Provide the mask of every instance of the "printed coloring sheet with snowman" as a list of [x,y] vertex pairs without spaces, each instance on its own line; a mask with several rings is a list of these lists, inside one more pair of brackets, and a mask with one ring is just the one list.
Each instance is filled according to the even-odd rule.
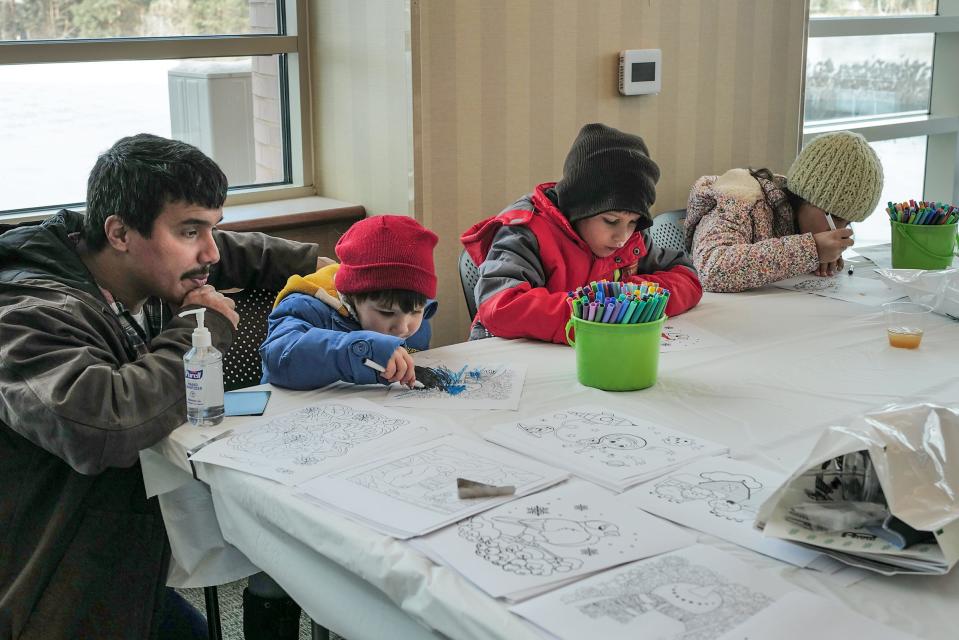
[[440,563],[451,566],[492,596],[515,601],[523,600],[599,570],[674,550],[695,543],[694,536],[674,525],[623,503],[621,497],[585,481],[572,480],[556,487],[504,504],[427,536],[413,540],[412,545]]
[[753,526],[759,507],[779,486],[785,479],[783,475],[748,463],[721,456],[697,460],[668,474],[641,485],[623,495],[625,501],[653,514],[798,566],[806,567],[823,554],[776,538],[767,538]]
[[716,455],[727,451],[723,445],[687,434],[602,406],[583,405],[496,426],[483,435],[486,439],[551,464],[563,467],[582,477],[616,491],[622,491],[631,486],[657,476],[697,458]]
[[752,569],[729,555],[711,547],[695,545],[665,554],[646,559],[601,573],[515,606],[510,609],[560,639],[599,638],[647,638],[659,640],[712,640],[743,623],[794,589],[781,578]]

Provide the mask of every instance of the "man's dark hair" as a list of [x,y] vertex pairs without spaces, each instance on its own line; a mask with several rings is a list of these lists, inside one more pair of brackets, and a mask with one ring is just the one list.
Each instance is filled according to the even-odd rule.
[[87,204],[83,235],[86,243],[91,250],[98,251],[104,247],[107,241],[104,229],[105,220],[114,213],[128,226],[145,237],[150,237],[156,219],[168,203],[179,202],[215,209],[222,207],[227,193],[227,178],[217,164],[198,149],[190,144],[149,134],[138,134],[121,139],[99,157],[88,179]]
[[420,293],[407,290],[395,289],[386,289],[388,290],[375,291],[360,293],[344,294],[351,306],[370,300],[385,307],[397,307],[405,313],[411,313],[418,308],[424,308],[428,301],[427,297]]

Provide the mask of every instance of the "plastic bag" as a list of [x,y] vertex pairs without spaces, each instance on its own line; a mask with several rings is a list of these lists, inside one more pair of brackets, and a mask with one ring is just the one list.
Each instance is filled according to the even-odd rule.
[[931,306],[935,312],[959,320],[959,268],[954,268],[938,270],[900,269],[882,268],[876,270],[882,279],[892,288],[901,291],[913,301]]
[[[949,571],[959,559],[959,405],[949,406],[917,403],[908,405],[894,405],[858,417],[850,425],[828,427],[805,460],[759,509],[756,524],[766,535],[783,538],[821,551],[847,563],[889,574],[902,572],[940,574]],[[921,543],[896,545],[885,535],[878,535],[871,525],[823,532],[797,522],[796,507],[800,516],[809,512],[808,503],[854,501],[882,504],[889,513],[882,526],[892,534],[907,534],[911,530],[925,534]]]

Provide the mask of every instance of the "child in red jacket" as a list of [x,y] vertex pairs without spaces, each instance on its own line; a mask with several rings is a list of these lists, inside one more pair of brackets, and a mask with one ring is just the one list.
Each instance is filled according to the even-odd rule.
[[654,281],[671,291],[666,313],[672,317],[694,307],[703,293],[692,263],[684,252],[654,246],[648,228],[653,223],[649,210],[655,199],[655,186],[661,171],[650,158],[643,139],[601,124],[588,124],[581,129],[567,156],[562,179],[556,183],[544,183],[494,217],[481,221],[462,234],[461,241],[479,269],[480,277],[475,289],[478,308],[469,339],[497,336],[507,338],[529,338],[566,344],[564,328],[570,314],[566,293],[592,281],[604,279],[625,282]]

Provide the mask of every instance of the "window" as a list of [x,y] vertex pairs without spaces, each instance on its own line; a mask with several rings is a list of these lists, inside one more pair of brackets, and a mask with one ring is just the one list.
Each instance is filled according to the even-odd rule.
[[928,114],[931,94],[931,77],[934,41],[934,34],[897,34],[893,35],[814,38],[808,44],[804,116],[807,123],[908,114]]
[[863,222],[854,224],[856,244],[862,246],[890,242],[890,229],[889,220],[885,212],[886,203],[903,201],[922,193],[925,176],[925,161],[927,149],[927,136],[917,136],[878,141],[870,143],[882,163],[885,176],[883,190],[879,200],[878,210]]
[[958,84],[951,71],[959,46],[959,0],[854,0],[811,0],[804,108],[804,143],[823,132],[847,129],[863,134],[876,151],[884,167],[885,184],[878,208],[872,217],[856,225],[856,241],[860,246],[890,241],[890,228],[884,211],[887,202],[917,199],[957,202],[956,148],[959,122],[953,105]]
[[894,15],[935,15],[937,10],[937,0],[811,0],[810,7],[810,17],[856,17]]
[[266,190],[303,185],[312,170],[303,163],[310,155],[302,125],[308,121],[299,97],[306,92],[301,39],[295,37],[297,10],[304,0],[82,0],[7,0],[0,3],[0,139],[3,143],[0,165],[4,185],[0,192],[0,214],[21,213],[84,203],[87,176],[98,154],[123,136],[146,132],[193,143],[219,163],[227,175],[233,195],[238,190]]

